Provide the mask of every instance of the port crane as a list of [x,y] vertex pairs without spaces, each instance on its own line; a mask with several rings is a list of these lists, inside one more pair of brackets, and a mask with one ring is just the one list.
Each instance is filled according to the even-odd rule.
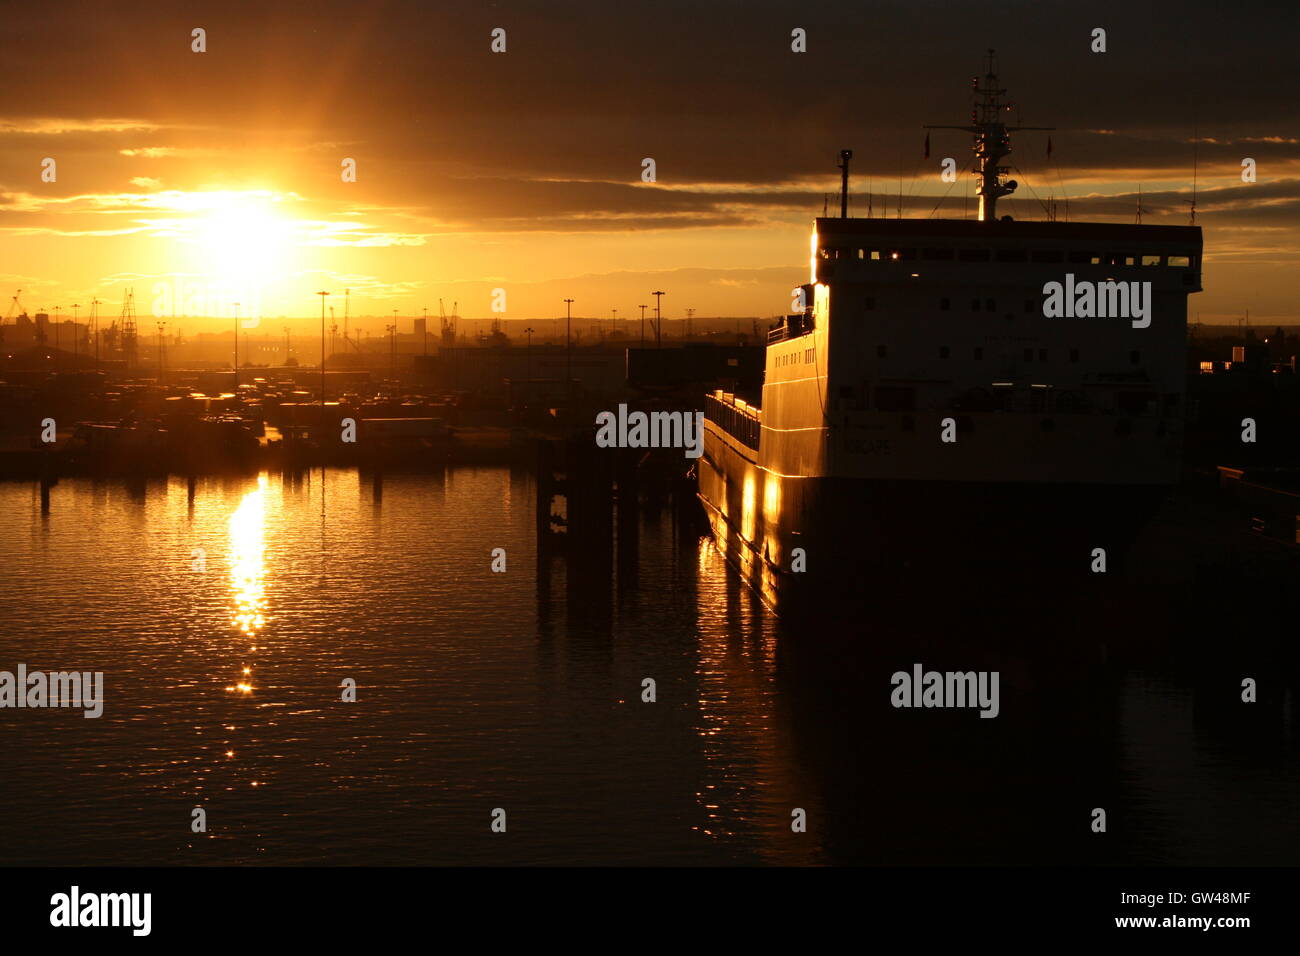
[[[356,352],[360,353],[361,349],[359,345],[349,337],[348,331],[348,327],[350,315],[350,289],[345,289],[345,313],[343,329],[343,338],[346,345],[350,345]],[[331,309],[331,315],[333,314]]]
[[121,336],[123,350],[128,369],[133,369],[136,364],[138,334],[133,289],[128,289],[124,294],[124,302],[121,315],[122,325]]
[[447,348],[454,346],[456,332],[458,301],[454,302],[451,316],[449,317],[445,309],[443,300],[439,298],[439,307],[441,322],[441,341],[442,347]]
[[12,298],[11,304],[4,317],[0,322],[0,343],[3,343],[4,330],[4,326],[12,316],[17,321],[17,314],[26,315],[25,311],[21,313],[17,313],[17,310],[21,308],[19,300],[22,290],[18,289]]

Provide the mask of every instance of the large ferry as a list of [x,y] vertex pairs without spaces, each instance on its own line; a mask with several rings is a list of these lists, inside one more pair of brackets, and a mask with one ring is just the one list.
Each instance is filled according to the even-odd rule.
[[997,215],[997,201],[1017,188],[1003,162],[1012,149],[1004,102],[991,55],[987,72],[974,83],[977,105],[965,130],[973,134],[978,220],[847,218],[848,152],[842,154],[841,216],[816,218],[811,241],[811,280],[797,291],[802,307],[769,330],[760,407],[721,390],[706,397],[704,454],[697,464],[699,492],[720,549],[773,607],[783,610],[801,596],[862,596],[891,577],[876,572],[914,573],[932,567],[960,568],[987,579],[1020,569],[1072,569],[1084,578],[1103,561],[1115,565],[1160,497],[1179,478],[1184,415],[1186,298],[1201,289],[1201,230],[1197,227],[1019,220]]

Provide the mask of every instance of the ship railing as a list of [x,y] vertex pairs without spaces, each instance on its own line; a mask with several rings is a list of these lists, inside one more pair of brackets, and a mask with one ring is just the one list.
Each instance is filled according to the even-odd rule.
[[767,340],[769,345],[807,334],[813,330],[813,316],[805,314],[792,314],[785,317],[776,327],[769,330]]
[[705,397],[705,417],[738,441],[752,449],[758,449],[761,431],[761,411],[736,398],[732,394],[719,391]]

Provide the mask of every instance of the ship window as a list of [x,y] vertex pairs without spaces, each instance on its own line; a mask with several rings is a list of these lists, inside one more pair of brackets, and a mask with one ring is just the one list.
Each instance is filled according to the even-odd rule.
[[1076,348],[1072,348],[1070,351],[1070,361],[1073,363],[1077,363],[1079,360],[1079,350]]
[[974,350],[974,358],[977,360],[983,360],[983,351],[984,351],[982,347],[976,347]]
[[831,258],[831,251],[824,247],[818,249],[818,257],[824,260]]
[[1139,364],[1141,360],[1140,351],[1134,350],[1130,352],[1130,360],[1131,364]]
[[1033,358],[1033,350],[1030,348],[1025,348],[1023,354],[1025,362],[1032,362]]
[[857,249],[859,260],[865,259],[866,253],[866,249]]
[[954,257],[954,251],[949,248],[931,248],[922,250],[922,258],[928,260],[952,260]]
[[1040,362],[1044,362],[1048,361],[1048,350],[1044,349],[1039,349],[1038,355],[1038,359]]
[[914,410],[915,402],[915,391],[912,387],[890,386],[880,386],[875,389],[875,403],[878,410],[906,412]]
[[887,346],[882,344],[877,346],[877,357],[882,358],[886,357],[887,353]]
[[960,261],[967,262],[975,262],[988,261],[990,257],[990,252],[986,249],[961,249],[958,256]]
[[870,254],[870,260],[881,260],[881,254],[880,250],[872,250]]
[[1023,249],[999,249],[996,254],[996,261],[1001,262],[1025,262],[1027,259],[1027,252]]
[[1168,258],[1168,265],[1172,267],[1181,267],[1185,268],[1190,267],[1191,261],[1189,256],[1170,255]]
[[865,297],[865,308],[868,310],[874,310],[876,306],[876,302],[875,297],[871,296]]
[[1141,266],[1156,266],[1160,265],[1162,256],[1158,255],[1143,255],[1141,258]]
[[976,312],[980,311],[980,300],[977,298],[973,298],[971,301],[971,310]]
[[1034,250],[1031,257],[1033,262],[1038,263],[1060,263],[1064,261],[1064,253],[1060,250]]
[[910,261],[917,259],[917,254],[915,249],[896,249],[889,252],[889,258],[892,260]]
[[940,308],[942,311],[946,311],[950,310],[950,300],[947,296],[940,299]]
[[949,359],[950,351],[949,347],[945,345],[940,347],[939,354],[941,359]]
[[996,300],[991,298],[985,299],[985,310],[992,312],[997,311]]

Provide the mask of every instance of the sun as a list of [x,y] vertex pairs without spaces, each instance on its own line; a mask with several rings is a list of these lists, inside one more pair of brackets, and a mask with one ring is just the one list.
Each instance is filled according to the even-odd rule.
[[220,193],[212,195],[212,205],[198,213],[194,234],[202,255],[204,270],[218,283],[239,288],[263,288],[281,278],[291,266],[290,260],[294,250],[294,223],[277,211],[275,201],[261,194]]

